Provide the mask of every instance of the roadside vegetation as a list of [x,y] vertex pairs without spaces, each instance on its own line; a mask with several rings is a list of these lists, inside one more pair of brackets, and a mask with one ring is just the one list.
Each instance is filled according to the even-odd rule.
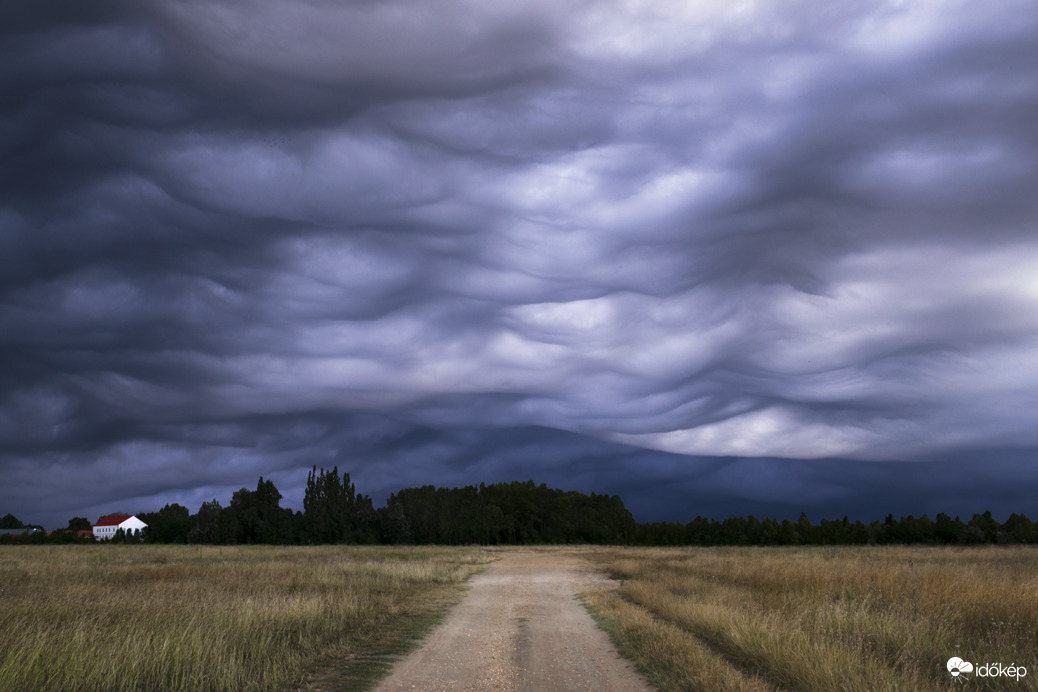
[[947,548],[894,546],[867,547],[602,549],[587,554],[623,581],[619,591],[585,594],[585,603],[624,654],[634,660],[660,690],[798,690],[826,692],[837,690],[944,690],[960,688],[945,668],[949,657],[958,656],[977,665],[990,662],[1027,667],[1027,677],[1020,679],[968,677],[971,689],[1037,690],[1038,682],[1038,550],[1026,547]]
[[370,676],[386,663],[376,655],[406,649],[406,643],[423,633],[461,595],[463,581],[491,561],[493,556],[477,548],[407,547],[249,547],[96,545],[0,547],[0,689],[45,691],[274,690],[354,687],[353,681]]

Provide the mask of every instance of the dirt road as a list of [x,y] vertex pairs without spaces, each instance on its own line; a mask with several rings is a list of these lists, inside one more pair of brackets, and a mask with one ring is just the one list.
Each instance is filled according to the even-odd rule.
[[433,692],[485,690],[489,691],[546,692],[584,690],[599,692],[646,692],[652,689],[615,650],[605,633],[600,630],[575,596],[581,592],[616,586],[581,558],[551,553],[517,552],[500,554],[503,558],[472,579],[469,593],[418,651],[396,664],[391,675],[377,688],[378,692],[414,691]]

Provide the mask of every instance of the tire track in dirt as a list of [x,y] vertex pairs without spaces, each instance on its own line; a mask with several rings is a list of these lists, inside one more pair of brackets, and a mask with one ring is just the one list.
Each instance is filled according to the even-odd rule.
[[618,585],[578,557],[556,553],[516,552],[500,554],[502,558],[471,580],[469,593],[449,614],[445,622],[428,637],[420,649],[400,661],[376,692],[420,691],[425,692],[487,691],[542,692],[572,690],[603,692],[651,692],[651,688],[617,652],[606,634],[599,629],[575,596],[581,592],[614,588]]

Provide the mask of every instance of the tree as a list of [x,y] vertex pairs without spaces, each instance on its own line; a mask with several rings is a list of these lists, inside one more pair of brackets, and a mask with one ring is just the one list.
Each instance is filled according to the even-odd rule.
[[88,531],[92,529],[92,523],[86,517],[75,517],[69,520],[66,530],[69,531],[76,532],[86,530]]
[[374,531],[375,515],[370,498],[357,494],[349,473],[344,473],[340,479],[337,466],[330,471],[314,466],[309,473],[304,498],[303,526],[306,540],[312,543],[342,543],[373,542],[375,538]]
[[291,510],[280,507],[279,502],[282,496],[272,481],[266,481],[260,476],[255,492],[242,488],[235,492],[228,507],[221,512],[219,526],[219,534],[220,542],[250,544],[274,544],[295,542],[293,527],[293,516]]
[[410,527],[407,519],[400,504],[394,502],[376,510],[376,517],[378,532],[382,542],[389,544],[402,544],[407,543],[410,537]]
[[215,499],[207,502],[203,502],[194,518],[194,525],[188,533],[187,540],[190,543],[214,544],[219,542],[220,538],[219,530],[220,526],[220,517],[222,508],[219,502]]
[[194,523],[187,508],[177,503],[166,504],[159,512],[143,513],[139,515],[140,519],[148,525],[148,541],[156,543],[186,543],[191,529]]
[[10,513],[0,518],[0,529],[17,529],[24,528],[23,523]]
[[959,534],[958,541],[960,544],[969,545],[984,543],[985,539],[984,531],[980,527],[973,525],[969,525]]
[[1010,516],[1003,525],[1003,529],[1010,537],[1012,541],[1023,543],[1030,542],[1034,542],[1038,537],[1035,530],[1035,525],[1026,515],[1013,513]]
[[982,514],[974,514],[972,518],[968,523],[968,527],[975,527],[981,530],[984,538],[984,542],[995,542],[997,532],[1000,528],[1000,524],[993,518],[990,509]]
[[935,540],[941,544],[950,545],[958,542],[960,536],[965,528],[965,524],[956,516],[954,520],[947,514],[942,512],[937,514],[934,524],[934,528]]
[[815,543],[815,529],[808,518],[805,512],[802,512],[796,524],[796,531],[798,538],[797,542],[803,544]]

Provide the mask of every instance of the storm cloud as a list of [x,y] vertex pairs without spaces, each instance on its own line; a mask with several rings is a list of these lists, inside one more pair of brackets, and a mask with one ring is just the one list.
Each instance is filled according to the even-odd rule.
[[268,476],[297,507],[309,465],[340,466],[376,498],[409,485],[526,480],[623,495],[643,519],[773,512],[941,511],[940,501],[999,512],[1034,511],[1038,441],[1038,20],[1028,2],[654,3],[301,2],[8,3],[0,9],[0,470],[0,511],[59,526],[74,514],[155,509],[170,500],[191,506]]

